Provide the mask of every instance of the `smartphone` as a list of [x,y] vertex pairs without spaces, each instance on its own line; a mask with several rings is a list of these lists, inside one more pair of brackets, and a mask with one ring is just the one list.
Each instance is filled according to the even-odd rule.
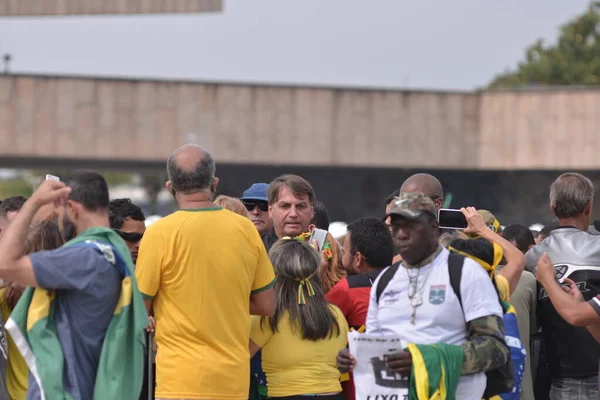
[[60,178],[56,176],[50,174],[46,174],[46,180],[52,180],[58,182],[60,182]]
[[462,230],[467,228],[468,224],[466,218],[463,213],[459,210],[451,209],[440,209],[438,213],[438,220],[440,228],[449,229]]
[[312,232],[308,243],[312,243],[313,239],[317,241],[318,249],[320,251],[322,250],[328,233],[326,230],[319,229],[315,228]]

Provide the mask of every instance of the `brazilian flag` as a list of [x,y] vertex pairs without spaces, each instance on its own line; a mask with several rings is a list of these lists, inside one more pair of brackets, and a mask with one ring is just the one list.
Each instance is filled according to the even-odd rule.
[[[134,276],[131,255],[122,239],[111,229],[98,227],[87,230],[62,246],[86,246],[94,249],[103,255],[121,273],[122,280],[120,297],[107,330],[101,353],[94,389],[94,400],[137,399],[140,393],[143,379],[144,357],[146,343],[145,328],[148,323],[148,316]],[[63,376],[64,356],[59,340],[54,316],[56,307],[55,292],[42,289],[29,287],[25,291],[11,315],[6,327],[24,358],[40,390],[42,399],[53,400],[73,400],[63,387]]]

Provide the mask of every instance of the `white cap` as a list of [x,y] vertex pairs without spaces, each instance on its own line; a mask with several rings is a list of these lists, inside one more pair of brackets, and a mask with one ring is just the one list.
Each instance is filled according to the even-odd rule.
[[145,226],[147,227],[151,225],[153,223],[162,218],[161,216],[157,215],[154,215],[147,217],[145,221]]
[[328,230],[331,235],[336,239],[339,239],[347,234],[347,225],[345,222],[337,221],[336,222],[332,222],[329,226]]

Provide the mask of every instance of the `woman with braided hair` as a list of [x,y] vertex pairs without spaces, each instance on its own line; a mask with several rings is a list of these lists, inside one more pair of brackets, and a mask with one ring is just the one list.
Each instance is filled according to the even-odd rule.
[[266,375],[268,398],[305,399],[314,399],[316,395],[321,400],[344,400],[336,363],[337,353],[346,346],[348,325],[341,311],[325,299],[319,270],[321,258],[315,248],[303,241],[286,238],[276,243],[269,253],[269,257],[276,270],[275,290],[277,298],[276,311],[272,317],[253,317],[250,338],[250,349],[251,357],[262,349],[262,367]]

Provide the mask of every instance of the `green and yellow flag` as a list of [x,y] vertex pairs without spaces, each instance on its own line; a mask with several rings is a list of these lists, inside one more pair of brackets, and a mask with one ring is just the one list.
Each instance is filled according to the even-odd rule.
[[[106,333],[101,353],[94,389],[94,400],[138,399],[143,381],[144,357],[146,343],[145,328],[149,322],[142,297],[137,287],[131,256],[124,242],[111,228],[90,228],[63,246],[87,246],[100,252],[121,273],[122,280],[120,297]],[[55,292],[42,289],[29,287],[25,291],[11,315],[6,327],[27,363],[31,373],[39,387],[42,399],[55,400],[70,400],[71,396],[63,389],[63,377],[64,355],[59,341],[55,318]]]
[[433,345],[423,345],[409,344],[407,350],[411,353],[412,359],[412,367],[410,377],[410,381],[409,400],[454,400],[459,379],[461,374],[464,356],[463,348],[459,346],[438,343]]

